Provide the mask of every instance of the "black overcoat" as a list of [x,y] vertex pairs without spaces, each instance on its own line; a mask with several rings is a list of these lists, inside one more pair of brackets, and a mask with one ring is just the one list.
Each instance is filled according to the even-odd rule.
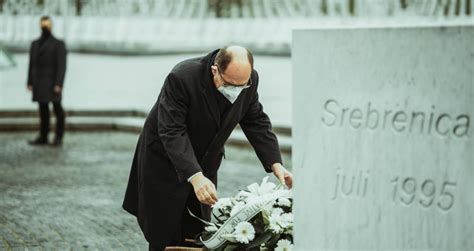
[[[137,217],[140,226],[148,242],[155,247],[164,247],[170,242],[182,217],[182,213],[186,208],[186,201],[189,194],[194,192],[191,184],[187,182],[188,177],[200,171],[217,186],[217,172],[224,154],[224,144],[238,123],[256,152],[266,172],[271,173],[271,164],[282,161],[277,140],[272,130],[270,121],[258,99],[258,74],[254,69],[251,75],[253,86],[243,90],[228,112],[226,118],[221,120],[215,97],[212,92],[211,59],[217,50],[203,57],[186,60],[176,65],[167,76],[157,101],[149,113],[139,138],[134,158],[123,204],[124,209]],[[201,204],[201,216],[207,220],[210,215],[210,207]]]
[[50,35],[40,46],[39,39],[32,42],[30,49],[30,54],[28,76],[27,85],[33,85],[32,95],[33,93],[32,100],[38,102],[61,101],[62,95],[54,93],[54,86],[57,85],[63,87],[66,68],[66,58],[67,50],[64,42],[55,38],[54,36]]

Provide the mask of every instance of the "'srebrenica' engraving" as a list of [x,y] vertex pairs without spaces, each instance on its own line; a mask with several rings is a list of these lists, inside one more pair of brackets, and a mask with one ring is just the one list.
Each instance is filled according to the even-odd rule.
[[466,114],[461,114],[455,115],[443,112],[436,111],[436,108],[433,104],[430,111],[419,111],[415,110],[411,111],[384,109],[384,110],[374,107],[371,102],[368,102],[363,109],[356,107],[343,107],[336,99],[328,99],[323,106],[324,111],[321,120],[324,125],[328,127],[349,127],[356,130],[361,129],[374,130],[383,130],[390,129],[396,133],[416,133],[432,135],[437,135],[441,137],[452,135],[458,138],[469,138],[470,117]]

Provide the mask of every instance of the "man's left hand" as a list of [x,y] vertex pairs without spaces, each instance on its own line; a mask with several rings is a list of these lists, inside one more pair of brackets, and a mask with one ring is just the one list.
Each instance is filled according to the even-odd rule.
[[272,166],[272,170],[274,174],[277,178],[282,184],[286,184],[291,190],[293,183],[293,177],[292,173],[287,170],[279,163],[274,163]]

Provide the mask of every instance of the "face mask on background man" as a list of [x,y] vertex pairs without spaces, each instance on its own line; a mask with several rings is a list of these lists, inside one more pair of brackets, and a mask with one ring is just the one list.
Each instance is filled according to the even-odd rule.
[[50,35],[51,33],[48,27],[41,27],[42,35]]

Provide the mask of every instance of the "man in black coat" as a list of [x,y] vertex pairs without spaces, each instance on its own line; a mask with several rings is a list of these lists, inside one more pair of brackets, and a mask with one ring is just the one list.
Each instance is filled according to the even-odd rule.
[[28,90],[32,91],[32,100],[39,103],[40,123],[40,134],[35,140],[28,142],[33,145],[44,145],[48,143],[49,124],[50,118],[49,103],[52,101],[56,119],[56,127],[55,138],[52,143],[54,146],[61,146],[64,131],[65,117],[61,102],[66,66],[66,56],[67,52],[64,42],[55,38],[51,33],[52,27],[51,19],[47,16],[43,16],[40,21],[40,25],[42,33],[40,38],[32,42],[30,50],[30,55],[27,86]]
[[137,217],[139,225],[152,250],[163,250],[167,245],[182,245],[185,238],[192,238],[204,229],[199,221],[189,216],[187,208],[205,219],[210,220],[210,208],[217,200],[217,172],[224,154],[224,144],[238,123],[256,152],[266,172],[273,172],[278,179],[290,187],[292,186],[292,174],[283,167],[277,139],[272,130],[270,121],[259,101],[257,90],[259,82],[258,72],[253,69],[253,57],[248,49],[238,46],[229,46],[212,52],[203,57],[188,59],[176,65],[167,76],[156,103],[151,110],[145,122],[144,127],[139,137],[123,204],[124,209]]

